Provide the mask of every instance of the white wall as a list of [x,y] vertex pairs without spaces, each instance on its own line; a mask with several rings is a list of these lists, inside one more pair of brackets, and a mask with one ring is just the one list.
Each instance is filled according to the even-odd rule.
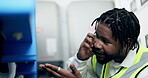
[[59,15],[58,11],[59,9],[55,2],[50,2],[38,1],[36,4],[36,22],[37,38],[36,36],[37,40],[37,61],[57,61],[62,60],[63,57],[62,56],[63,53],[59,53],[61,45],[58,45],[58,43],[61,44],[60,42],[59,31],[59,19],[58,21]]
[[148,25],[147,21],[148,7],[148,2],[147,2],[143,5],[141,5],[140,0],[119,0],[115,0],[115,5],[116,3],[115,7],[119,8],[123,8],[123,7],[130,11],[132,11],[131,8],[131,3],[134,1],[136,2],[134,3],[136,3],[134,7],[136,7],[136,11],[134,11],[134,12],[139,20],[141,27],[139,38],[140,43],[144,46],[146,46],[145,37],[146,34],[148,34],[148,30],[147,32],[148,26],[146,25]]
[[140,9],[135,12],[136,14],[139,19],[141,27],[141,33],[139,37],[141,40],[142,45],[146,46],[145,35],[147,35],[148,33],[148,15],[147,17],[148,13],[148,2],[146,3],[141,7],[139,8]]

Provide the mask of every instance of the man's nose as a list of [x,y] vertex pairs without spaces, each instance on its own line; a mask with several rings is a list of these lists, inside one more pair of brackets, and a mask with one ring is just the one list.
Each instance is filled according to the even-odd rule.
[[97,39],[97,41],[95,38],[94,46],[95,48],[102,49],[102,46],[101,41]]

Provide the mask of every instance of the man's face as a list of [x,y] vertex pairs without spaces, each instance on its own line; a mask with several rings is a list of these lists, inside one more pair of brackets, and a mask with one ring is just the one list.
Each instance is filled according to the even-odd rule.
[[94,44],[93,51],[95,55],[96,53],[97,59],[97,61],[102,64],[106,63],[114,59],[118,59],[121,55],[122,49],[120,44],[118,40],[114,40],[116,39],[112,36],[112,33],[111,28],[110,30],[107,26],[107,24],[98,24],[98,26],[96,28],[96,38]]

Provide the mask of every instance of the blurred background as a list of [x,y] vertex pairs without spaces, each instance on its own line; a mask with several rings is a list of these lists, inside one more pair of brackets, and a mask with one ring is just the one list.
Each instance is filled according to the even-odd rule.
[[0,0],[0,25],[1,25],[0,29],[0,33],[3,40],[1,40],[2,45],[1,58],[1,62],[4,63],[13,63],[12,68],[16,68],[16,72],[15,72],[17,76],[14,77],[23,78],[44,78],[48,76],[53,77],[52,74],[46,72],[38,67],[38,64],[45,63],[50,63],[63,68],[66,68],[66,62],[69,58],[77,53],[80,45],[87,33],[92,32],[90,33],[94,32],[94,28],[90,26],[93,20],[98,17],[104,12],[108,10],[116,7],[117,8],[124,8],[135,13],[138,18],[140,22],[141,27],[141,31],[140,35],[138,39],[142,46],[148,47],[148,33],[147,28],[148,30],[147,24],[148,4],[148,0]]

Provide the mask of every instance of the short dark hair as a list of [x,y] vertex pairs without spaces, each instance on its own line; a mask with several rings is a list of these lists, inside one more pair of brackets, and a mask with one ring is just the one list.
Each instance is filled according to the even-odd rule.
[[130,12],[126,10],[123,8],[121,9],[115,8],[113,9],[108,11],[104,13],[99,17],[95,19],[92,23],[93,26],[94,22],[96,27],[98,23],[103,23],[107,24],[110,29],[111,29],[112,33],[112,34],[116,41],[118,39],[121,44],[122,47],[126,45],[126,44],[129,45],[128,39],[129,37],[131,41],[130,44],[131,44],[130,47],[131,45],[130,49],[134,49],[138,46],[139,47],[138,39],[137,41],[140,31],[140,26],[139,21],[136,16],[133,12]]

